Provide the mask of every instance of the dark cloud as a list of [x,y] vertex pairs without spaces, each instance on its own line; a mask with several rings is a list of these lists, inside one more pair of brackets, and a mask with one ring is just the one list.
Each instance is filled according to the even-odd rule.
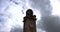
[[44,25],[44,29],[48,32],[60,32],[60,18],[57,16],[50,16],[48,17],[42,17],[43,25]]
[[47,32],[60,32],[60,17],[58,16],[51,16],[53,15],[46,17],[42,17],[42,18],[38,23],[38,25],[37,25],[39,29],[45,30]]
[[50,0],[30,0],[31,4],[30,2],[31,6],[32,7],[38,9],[41,13],[41,20],[38,21],[38,26],[37,24],[38,28],[46,30],[46,32],[60,32],[60,23],[59,25],[60,21],[60,18],[57,16],[52,16],[51,13],[52,8],[50,4]]
[[21,27],[17,27],[17,26],[13,28],[12,28],[10,32],[23,32],[22,28]]

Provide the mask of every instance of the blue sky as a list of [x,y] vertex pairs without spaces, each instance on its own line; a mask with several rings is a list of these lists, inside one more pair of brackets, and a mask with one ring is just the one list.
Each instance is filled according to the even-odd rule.
[[[23,31],[23,22],[22,21],[23,21],[23,17],[25,16],[26,12],[27,9],[32,9],[34,13],[34,15],[38,16],[36,18],[37,18],[37,23],[36,24],[37,24],[37,32],[54,32],[55,31],[55,32],[59,32],[60,29],[60,24],[59,23],[60,23],[60,20],[59,20],[60,19],[60,11],[59,10],[60,10],[60,0],[0,0],[0,2],[1,4],[0,4],[0,32],[14,32],[15,31],[17,32],[18,31],[18,32],[22,32]],[[53,28],[54,26],[55,28]],[[53,19],[53,20],[52,19]],[[47,25],[48,24],[48,25]],[[52,27],[52,28],[51,28]],[[54,29],[55,29],[55,30]],[[19,31],[20,30],[20,31]]]

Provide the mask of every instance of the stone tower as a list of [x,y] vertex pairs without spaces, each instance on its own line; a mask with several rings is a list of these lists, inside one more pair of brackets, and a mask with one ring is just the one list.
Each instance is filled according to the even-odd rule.
[[36,17],[37,16],[33,15],[33,11],[30,9],[29,8],[26,12],[26,16],[24,17],[23,24],[24,22],[23,32],[36,32]]

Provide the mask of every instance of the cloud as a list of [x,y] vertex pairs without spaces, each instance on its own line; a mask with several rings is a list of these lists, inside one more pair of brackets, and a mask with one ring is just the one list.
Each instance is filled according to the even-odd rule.
[[50,16],[48,17],[42,17],[43,24],[46,31],[49,32],[60,32],[60,19],[59,21],[60,17],[56,16]]
[[60,32],[60,17],[58,16],[54,16],[53,15],[46,17],[42,17],[41,20],[38,21],[38,25],[37,26],[38,28],[46,31],[47,32]]
[[55,16],[51,15],[52,11],[52,7],[50,3],[50,0],[30,0],[29,5],[30,3],[30,6],[34,8],[39,10],[41,13],[41,20],[38,21],[38,25],[37,25],[39,29],[47,30],[45,31],[47,32],[60,32],[60,23],[59,25],[60,21],[60,19],[59,21],[60,17],[59,16]]
[[[52,10],[52,8],[49,0],[29,0],[28,3],[30,6],[28,6],[34,8],[38,10],[38,12],[40,12],[40,13],[38,13],[38,16],[41,13],[41,20],[39,20],[37,25],[39,29],[46,30],[47,32],[60,32],[60,24],[59,23],[60,23],[60,20],[59,20],[60,18],[58,16],[53,16],[51,15],[51,10]],[[18,24],[22,22],[20,22],[20,18],[19,18],[22,15],[22,13],[20,13],[21,11],[19,11],[19,13],[17,12],[17,10],[20,10],[20,5],[21,5],[21,8],[23,4],[18,1],[10,0],[13,1],[10,3],[10,5],[9,5],[9,2],[7,2],[7,0],[6,1],[5,0],[1,0],[2,1],[1,4],[3,4],[3,5],[0,5],[1,7],[0,9],[2,9],[0,13],[0,27],[1,29],[0,30],[5,30],[7,32],[8,29],[11,29],[11,32],[22,32],[22,28],[19,27],[15,27],[11,29],[11,27],[10,27],[11,25],[16,25],[17,22]],[[8,14],[10,16],[10,14],[9,13],[14,14],[14,18],[12,17],[13,19],[8,22],[7,22],[7,24],[5,22],[7,19],[11,19],[8,17]],[[6,26],[2,24],[1,23],[5,23],[6,24]],[[7,11],[7,8],[10,8],[8,9],[8,13],[6,12]],[[17,15],[19,15],[19,17],[16,17]],[[23,10],[27,8],[24,7],[24,9]],[[12,24],[12,22],[16,24]],[[24,2],[25,4],[24,5],[27,4]],[[18,21],[15,21],[17,19]],[[1,12],[3,12],[2,14]],[[5,19],[4,21],[3,19]],[[3,27],[4,29],[2,29]],[[4,16],[1,16],[4,15]],[[5,5],[5,4],[7,4]],[[15,8],[13,9],[13,8]],[[14,10],[12,11],[12,10]],[[7,24],[9,24],[7,25]],[[9,26],[7,27],[7,26]],[[23,2],[23,1],[22,2]],[[14,3],[15,3],[15,4]],[[8,5],[9,5],[9,6]],[[6,9],[5,9],[6,8]],[[17,9],[16,8],[17,8]],[[15,9],[16,9],[16,10]],[[5,10],[6,10],[6,11]],[[14,12],[15,11],[15,12]],[[23,11],[22,11],[23,12]],[[13,12],[14,12],[14,13]],[[6,14],[5,13],[6,13]],[[18,14],[17,14],[18,13]],[[20,15],[21,14],[21,15]],[[7,16],[7,17],[6,16]],[[16,17],[16,18],[15,17]],[[7,29],[6,29],[7,28]]]
[[[8,0],[0,0],[1,1],[0,8],[0,32],[10,32],[10,31],[12,27],[13,26],[17,24],[20,25],[22,25],[22,21],[21,23],[22,20],[20,20],[23,16],[22,12],[20,11],[25,9],[22,9],[22,6],[14,4],[13,2],[9,2]],[[19,31],[21,30],[17,28]],[[22,5],[22,4],[21,3],[21,5]],[[13,8],[14,8],[14,9],[13,10]],[[14,12],[14,13],[13,14],[13,12]],[[17,17],[17,15],[18,15],[18,16]]]
[[19,26],[20,27],[15,26],[17,27],[13,27],[10,32],[23,32],[22,28]]
[[[39,10],[42,16],[47,16],[51,14],[52,6],[51,8],[50,1],[48,0],[30,0],[29,4],[30,4],[30,6]],[[30,2],[31,2],[32,3],[30,3]]]
[[7,32],[8,25],[7,24],[8,17],[4,16],[0,14],[0,32],[4,32],[2,31],[6,32],[5,31]]

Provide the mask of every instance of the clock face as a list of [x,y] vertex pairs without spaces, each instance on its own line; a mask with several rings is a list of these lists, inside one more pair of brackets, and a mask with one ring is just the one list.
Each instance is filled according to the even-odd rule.
[[25,28],[29,27],[34,28],[34,27],[33,23],[26,23],[25,26]]
[[29,25],[32,29],[34,27],[33,23],[30,23]]

